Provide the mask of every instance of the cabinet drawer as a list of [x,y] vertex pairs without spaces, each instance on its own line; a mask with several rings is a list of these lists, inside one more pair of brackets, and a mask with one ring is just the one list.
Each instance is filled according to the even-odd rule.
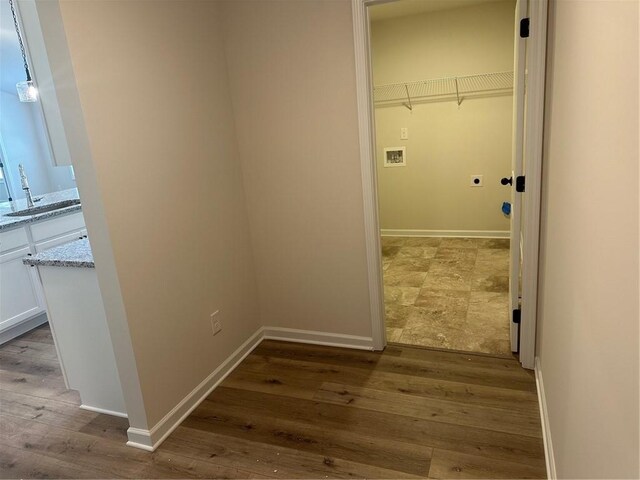
[[78,230],[78,231],[54,238],[41,242],[36,243],[35,248],[37,254],[43,251],[65,243],[68,243],[79,239],[86,234],[86,230]]
[[34,223],[30,225],[33,238],[35,242],[62,235],[83,229],[85,226],[84,218],[81,212],[57,217],[50,220]]
[[3,232],[0,233],[0,253],[5,252],[21,247],[28,245],[28,239],[26,231],[24,227],[14,229]]

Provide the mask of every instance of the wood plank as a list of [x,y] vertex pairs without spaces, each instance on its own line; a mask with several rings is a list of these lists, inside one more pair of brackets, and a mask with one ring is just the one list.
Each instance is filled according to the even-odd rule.
[[315,390],[325,381],[372,388],[379,390],[448,400],[472,404],[516,410],[522,414],[539,418],[537,394],[532,392],[456,382],[444,380],[398,374],[375,370],[371,371],[342,365],[336,365],[329,367],[325,364],[294,359],[274,357],[266,357],[257,355],[248,357],[225,381],[225,386],[258,390],[268,393],[295,396],[299,398],[312,398]]
[[520,370],[522,368],[515,356],[498,356],[489,354],[474,352],[459,352],[450,350],[397,344],[388,344],[384,351],[385,355],[402,357],[428,361],[437,361],[446,364],[452,364],[480,366],[487,367],[494,369],[509,369]]
[[240,439],[207,431],[180,426],[165,442],[162,447],[164,451],[177,452],[190,458],[213,459],[217,464],[224,465],[252,464],[252,470],[265,475],[271,475],[283,478],[411,478],[408,475],[323,454],[316,454],[286,447]]
[[150,454],[146,454],[151,458],[145,468],[141,470],[140,478],[178,478],[227,479],[227,478],[246,479],[257,479],[274,478],[268,476],[259,474],[252,471],[237,467],[229,467],[218,465],[216,462],[196,460],[179,454],[168,452],[161,448]]
[[23,339],[27,339],[32,342],[39,342],[52,345],[54,344],[52,333],[48,323],[46,323],[16,338],[16,340]]
[[7,438],[11,438],[22,431],[23,424],[22,422],[18,422],[13,418],[0,416],[0,433]]
[[58,401],[64,401],[78,405],[81,403],[79,395],[75,390],[67,390],[61,375],[57,376],[44,376],[34,375],[26,373],[0,369],[0,384],[3,389],[9,390],[18,393],[44,398],[52,398]]
[[411,475],[426,476],[429,467],[431,448],[395,441],[389,437],[382,438],[378,435],[363,435],[350,429],[349,423],[343,423],[342,428],[301,421],[295,416],[290,418],[286,415],[275,417],[270,414],[270,408],[264,410],[264,414],[239,406],[231,406],[205,401],[181,424],[185,427],[206,431],[250,441],[296,449],[301,451],[373,466],[395,472],[395,476],[404,476]]
[[[161,450],[151,453],[128,447],[120,443],[97,439],[93,436],[60,428],[53,428],[33,422],[29,428],[9,438],[0,433],[0,444],[14,448],[21,448],[51,459],[70,462],[79,467],[97,470],[103,473],[102,477],[110,478],[115,476],[127,478],[265,478],[248,471],[235,468],[222,467],[211,462],[198,461],[178,454],[168,453]],[[3,413],[0,417],[6,417]]]
[[80,409],[75,405],[65,402],[57,402],[53,400],[40,398],[13,392],[2,389],[0,392],[0,402],[2,406],[2,414],[11,416],[17,419],[30,420],[35,422],[57,427],[63,427],[75,430],[80,429],[97,416],[98,414]]
[[347,354],[353,354],[360,359],[360,363],[370,364],[377,361],[381,357],[385,357],[409,360],[414,360],[428,364],[436,363],[445,367],[462,367],[484,371],[490,371],[496,374],[507,371],[520,378],[536,380],[531,373],[521,367],[516,359],[505,357],[495,357],[482,354],[463,353],[407,346],[391,345],[387,346],[383,352],[377,352],[316,345],[311,345],[271,340],[264,340],[254,352],[261,354],[263,349],[267,351],[278,351],[286,356],[295,355],[301,353],[308,355],[320,355],[330,358],[334,355]]
[[[78,466],[68,461],[61,459],[44,456],[25,449],[3,445],[0,449],[0,479],[34,478],[107,478],[104,472],[85,466]],[[111,474],[110,478],[121,478]]]
[[477,479],[481,478],[502,479],[542,479],[547,478],[544,462],[537,465],[527,465],[474,455],[463,454],[435,448],[428,479]]
[[92,435],[98,437],[124,443],[128,440],[127,431],[130,425],[129,424],[128,419],[107,415],[99,414],[96,418],[92,420],[80,429],[80,432]]
[[[290,398],[282,396],[233,389],[220,386],[190,415],[194,419],[215,424],[217,428],[226,421],[233,423],[244,420],[253,426],[255,422],[264,421],[268,419],[287,420],[297,425],[312,426],[325,430],[350,432],[368,438],[383,438],[388,446],[397,442],[426,447],[439,448],[473,454],[480,454],[512,461],[517,459],[525,463],[538,463],[544,456],[541,439],[536,438],[438,422],[382,412],[377,412],[321,402]],[[237,428],[244,428],[241,423]]]
[[45,376],[61,376],[62,373],[57,359],[36,358],[12,353],[3,348],[0,351],[0,369],[9,370],[16,373],[22,373],[44,377]]
[[[55,428],[35,422],[30,422],[28,426],[16,418],[0,413],[0,418],[8,422],[14,422],[21,427],[19,433],[9,437],[0,432],[0,443],[3,447],[7,446],[21,449],[52,459],[71,462],[78,467],[87,467],[102,472],[102,478],[106,474],[127,478],[138,477],[144,467],[141,455],[144,452],[124,452],[124,445],[113,442],[100,442],[91,436],[60,428]],[[138,461],[130,462],[123,461],[131,454]]]
[[58,361],[57,353],[53,344],[32,341],[19,337],[3,345],[2,346],[2,351],[16,355],[36,357],[41,357],[53,361]]
[[432,360],[422,360],[385,355],[381,353],[351,350],[332,347],[323,347],[311,345],[291,344],[282,345],[285,342],[270,342],[268,344],[262,343],[254,351],[254,355],[262,355],[266,359],[273,357],[292,358],[330,365],[347,365],[369,371],[374,370],[406,375],[453,381],[464,383],[507,388],[532,392],[536,391],[535,381],[522,369],[493,369],[487,366],[447,364]]
[[0,390],[0,402],[2,406],[2,413],[20,419],[40,423],[54,427],[59,427],[91,434],[100,438],[106,438],[126,444],[127,438],[126,431],[129,425],[127,419],[103,415],[81,409],[76,405],[66,402],[59,402],[54,400],[31,396],[5,390]]
[[80,410],[78,393],[66,390],[60,372],[52,371],[55,350],[49,329],[46,325],[0,347],[0,477],[137,478],[411,478],[416,476],[438,478],[510,477],[533,478],[544,476],[545,465],[541,438],[521,434],[533,434],[539,416],[534,380],[514,360],[392,346],[382,353],[265,341],[221,385],[153,454],[124,446],[128,420]]
[[263,370],[259,364],[256,369],[255,365],[244,365],[240,366],[230,375],[224,380],[224,386],[232,388],[269,393],[310,400],[314,397],[315,393],[321,386],[323,382],[322,375],[317,376],[311,375],[305,375],[299,370],[302,374],[281,369],[272,364],[263,364],[267,367]]
[[381,391],[373,389],[326,382],[322,386],[314,397],[315,400],[379,412],[383,412],[463,426],[468,426],[486,429],[499,432],[542,438],[540,419],[524,415],[505,409],[472,405],[444,400]]

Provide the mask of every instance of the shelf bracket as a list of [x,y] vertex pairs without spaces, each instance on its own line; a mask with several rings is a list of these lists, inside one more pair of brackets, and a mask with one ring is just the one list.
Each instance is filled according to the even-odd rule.
[[412,108],[411,100],[408,89],[408,87],[405,83],[405,89],[408,103],[406,103],[402,104],[406,107],[411,111],[412,111],[413,107]]
[[457,100],[457,105],[460,106],[462,101],[462,100],[459,95],[458,79],[457,77],[453,80],[455,80],[456,96]]

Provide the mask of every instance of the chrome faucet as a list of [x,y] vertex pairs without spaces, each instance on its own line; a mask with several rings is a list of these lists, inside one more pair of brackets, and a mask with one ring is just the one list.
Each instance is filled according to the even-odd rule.
[[26,176],[23,165],[19,164],[18,166],[21,182],[22,189],[24,190],[27,203],[27,208],[34,208],[34,203],[28,182],[27,176]]

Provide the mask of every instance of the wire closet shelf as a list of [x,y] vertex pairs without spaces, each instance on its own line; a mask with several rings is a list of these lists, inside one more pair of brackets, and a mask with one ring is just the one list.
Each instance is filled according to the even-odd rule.
[[477,96],[507,95],[513,92],[514,76],[513,71],[507,71],[434,79],[405,83],[399,83],[374,86],[374,106],[389,106],[404,105],[411,111],[414,104],[419,103],[455,99],[459,106],[466,97]]

